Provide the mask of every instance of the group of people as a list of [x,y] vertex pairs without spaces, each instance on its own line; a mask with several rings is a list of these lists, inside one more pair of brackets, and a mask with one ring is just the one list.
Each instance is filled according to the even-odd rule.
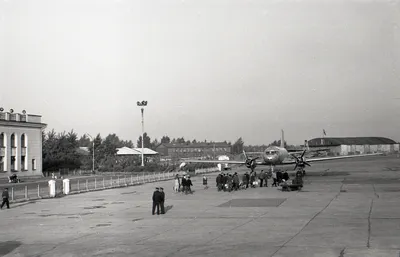
[[218,189],[218,191],[222,191],[221,190],[230,192],[233,190],[238,190],[240,186],[240,180],[238,175],[236,171],[233,175],[229,173],[225,174],[223,173],[219,174],[216,178],[216,185]]
[[259,184],[259,187],[268,187],[268,179],[272,178],[273,180],[272,186],[278,187],[282,183],[289,180],[289,175],[285,170],[284,172],[278,171],[274,171],[264,172],[262,169],[258,175],[255,171],[249,172],[245,172],[240,183],[239,175],[235,172],[233,175],[229,173],[220,173],[216,178],[216,185],[219,191],[227,191],[229,192],[233,190],[246,189],[250,187],[253,188],[257,187]]
[[162,187],[157,187],[153,194],[152,201],[153,199],[152,214],[153,215],[155,215],[155,211],[157,211],[157,215],[159,215],[161,210],[161,214],[165,214],[165,209],[164,205],[165,199],[165,194]]
[[175,177],[174,191],[177,192],[181,192],[187,194],[189,193],[192,194],[191,186],[193,186],[192,182],[189,175],[185,175],[181,179],[177,173]]

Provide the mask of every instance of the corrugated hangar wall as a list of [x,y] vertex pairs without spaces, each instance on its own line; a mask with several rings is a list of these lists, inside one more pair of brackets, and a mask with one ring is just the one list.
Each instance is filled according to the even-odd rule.
[[[354,154],[362,154],[378,152],[391,153],[399,152],[400,145],[398,144],[386,144],[384,145],[341,145],[340,148],[340,154],[345,155],[353,153]],[[332,152],[338,153],[337,149],[331,149],[335,151]]]

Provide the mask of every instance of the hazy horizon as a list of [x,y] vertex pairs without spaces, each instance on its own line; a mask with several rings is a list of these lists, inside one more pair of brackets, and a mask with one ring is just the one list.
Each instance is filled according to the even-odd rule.
[[139,1],[71,0],[0,0],[0,107],[20,113],[24,108],[28,113],[42,115],[42,122],[48,124],[46,132],[54,128],[57,132],[75,130],[79,135],[100,133],[102,137],[115,133],[122,139],[136,141],[141,134],[141,116],[137,101],[148,100],[148,105],[145,110],[145,130],[152,139],[167,135],[171,138],[183,137],[187,140],[234,141],[241,136],[246,145],[267,144],[280,138],[280,130],[284,128],[286,141],[290,144],[302,144],[304,140],[322,136],[322,130],[326,129],[327,137],[383,136],[400,142],[400,1],[330,1],[201,0]]

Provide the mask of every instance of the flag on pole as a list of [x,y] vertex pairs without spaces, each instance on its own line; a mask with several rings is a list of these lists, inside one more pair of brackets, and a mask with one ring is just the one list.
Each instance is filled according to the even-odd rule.
[[326,132],[324,128],[323,130],[323,134],[326,135]]

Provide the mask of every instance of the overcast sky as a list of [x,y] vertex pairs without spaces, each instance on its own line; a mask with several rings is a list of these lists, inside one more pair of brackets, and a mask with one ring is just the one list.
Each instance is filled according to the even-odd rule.
[[122,138],[136,141],[141,132],[140,111],[136,101],[147,100],[148,105],[145,110],[145,129],[151,138],[166,135],[188,139],[223,141],[234,141],[241,136],[246,144],[267,144],[280,137],[280,128],[284,129],[287,142],[295,145],[314,137],[320,137],[324,128],[329,136],[385,136],[400,142],[400,1],[282,0],[224,0],[142,0],[138,1],[72,0],[0,0],[0,105],[7,110],[11,108],[20,113],[24,108],[29,113],[42,115],[42,121],[48,124],[47,130],[54,129],[59,132],[73,129],[80,135],[85,133],[107,135],[114,132]]

